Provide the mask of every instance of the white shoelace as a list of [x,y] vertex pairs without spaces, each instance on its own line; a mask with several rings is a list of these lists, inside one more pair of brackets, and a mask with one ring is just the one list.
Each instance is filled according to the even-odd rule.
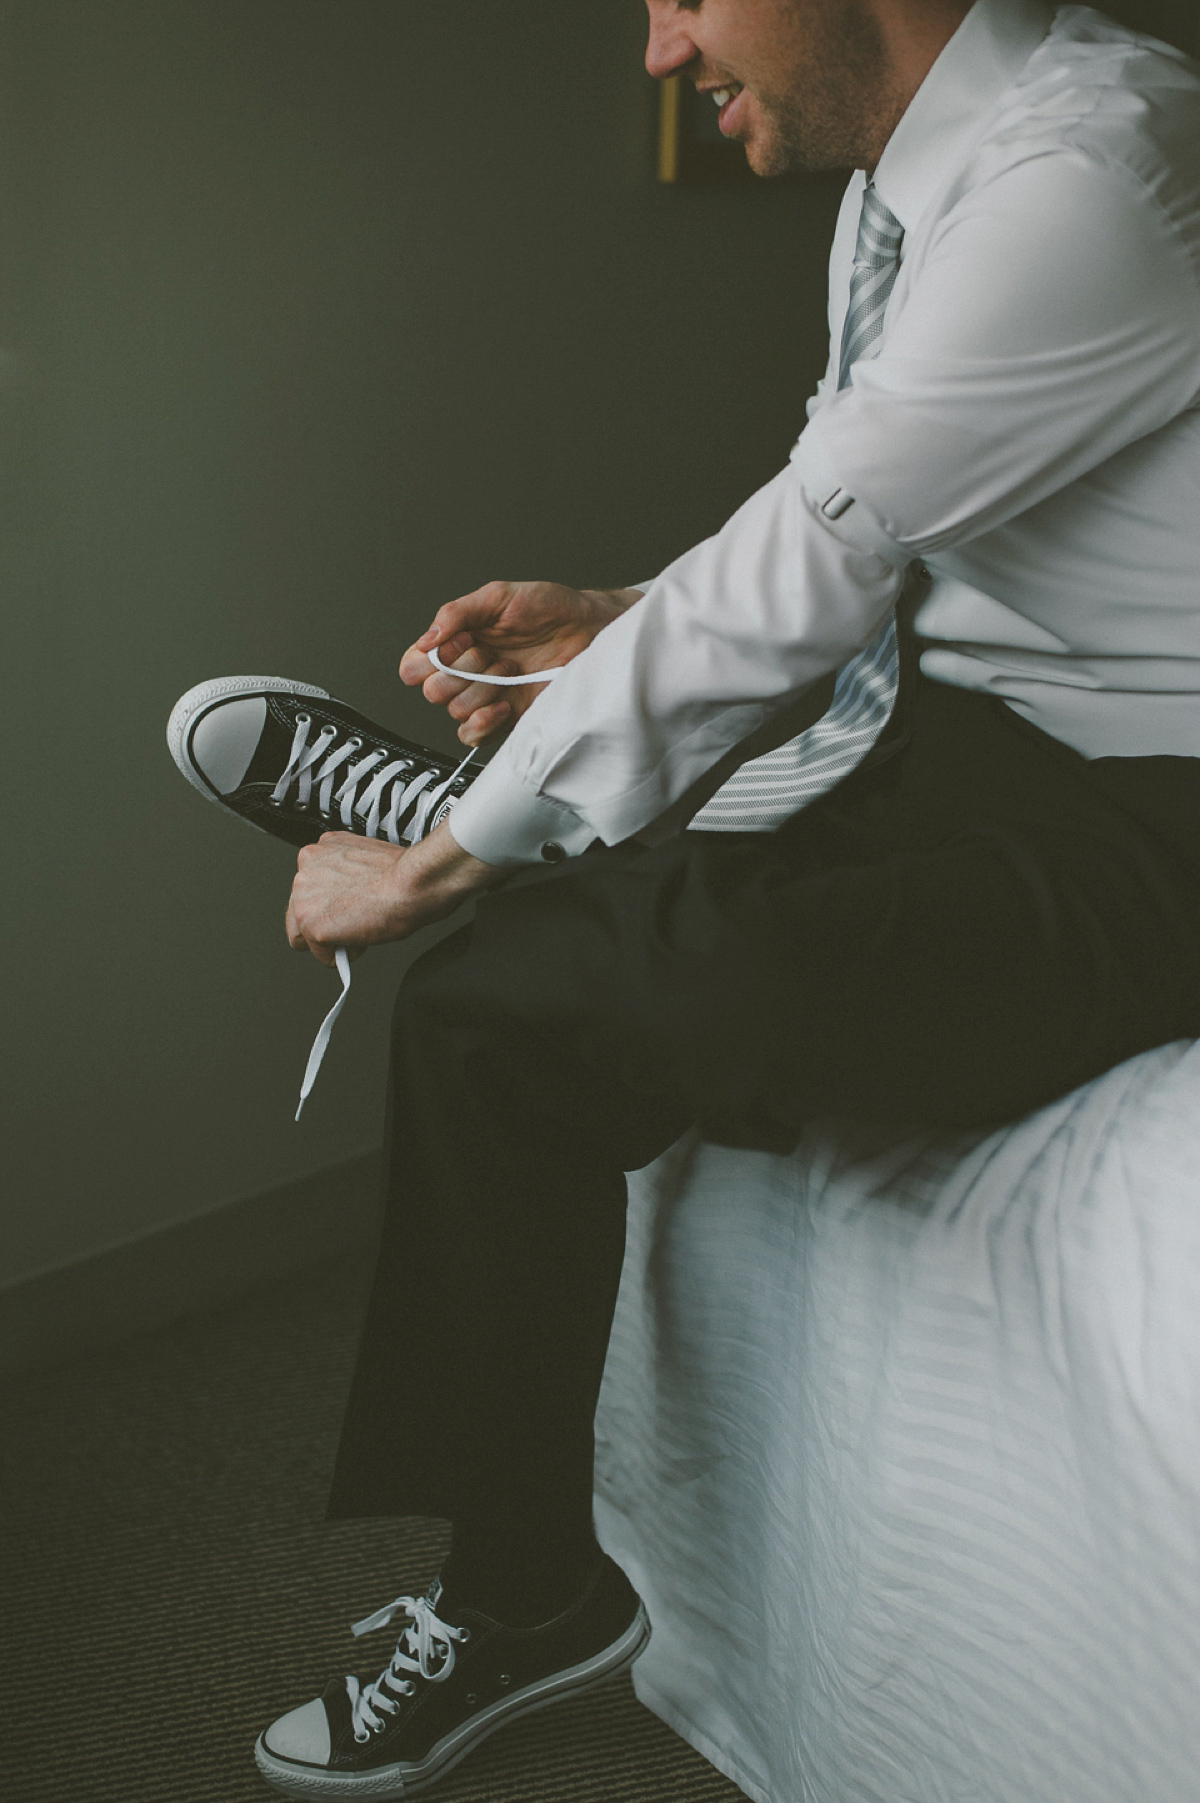
[[512,686],[543,683],[553,678],[568,666],[556,666],[533,673],[513,675],[497,675],[460,671],[445,665],[441,660],[435,646],[426,653],[433,666],[442,673],[467,682],[477,682],[493,686]]
[[432,1682],[443,1682],[453,1672],[456,1655],[455,1643],[469,1640],[469,1629],[453,1627],[440,1619],[429,1599],[404,1595],[351,1627],[353,1635],[360,1636],[387,1626],[401,1609],[410,1617],[410,1624],[402,1633],[389,1664],[374,1683],[361,1688],[356,1677],[348,1675],[345,1680],[350,1701],[355,1740],[362,1744],[386,1725],[385,1717],[395,1714],[401,1698],[412,1695],[416,1687],[410,1672]]
[[[390,757],[381,749],[355,759],[355,753],[362,750],[363,740],[353,734],[340,743],[338,729],[327,723],[310,744],[311,716],[298,713],[290,758],[270,797],[274,803],[283,804],[294,782],[301,807],[309,803],[315,786],[320,815],[330,817],[336,803],[344,830],[354,830],[354,815],[359,815],[365,837],[380,837],[380,828],[393,845],[401,844],[400,821],[412,806],[412,815],[405,823],[404,841],[415,845],[431,827],[436,810],[454,782],[475,755],[473,747],[448,777],[438,783],[436,770],[425,770],[405,780],[414,767],[411,759]],[[320,1025],[306,1064],[295,1120],[299,1122],[304,1104],[313,1088],[338,1017],[352,985],[347,949],[338,947],[334,960],[342,985],[341,993]],[[333,792],[340,774],[340,786]]]
[[351,985],[350,961],[345,947],[337,947],[335,953],[335,964],[342,983],[341,993],[321,1023],[311,1049],[303,1077],[298,1106],[294,1118],[298,1123],[305,1103],[313,1087],[331,1037],[334,1026],[345,1002]]
[[[403,757],[391,759],[381,748],[356,758],[365,741],[353,734],[340,743],[337,727],[325,725],[310,745],[311,716],[299,713],[289,760],[270,797],[275,804],[284,803],[294,782],[298,805],[307,807],[317,787],[317,806],[321,816],[332,819],[336,803],[344,830],[354,830],[354,815],[359,815],[365,837],[386,836],[393,845],[403,842],[399,824],[411,806],[414,811],[405,824],[403,840],[413,844],[424,836],[428,822],[445,794],[476,752],[473,747],[450,775],[438,783],[436,770],[426,769],[412,776],[413,761]],[[358,788],[369,778],[361,794]],[[340,786],[333,792],[340,774]]]

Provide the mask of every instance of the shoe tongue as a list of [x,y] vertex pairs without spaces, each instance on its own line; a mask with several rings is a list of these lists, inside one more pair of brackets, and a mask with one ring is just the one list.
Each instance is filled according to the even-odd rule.
[[[317,698],[306,705],[282,705],[288,697],[277,698],[267,708],[261,731],[250,761],[242,779],[244,784],[266,784],[272,787],[277,784],[291,757],[295,738],[297,717],[304,712],[310,713],[311,723],[306,741],[309,748],[319,736],[324,722],[313,716],[313,710],[321,705]],[[297,790],[293,781],[289,794],[293,799]]]

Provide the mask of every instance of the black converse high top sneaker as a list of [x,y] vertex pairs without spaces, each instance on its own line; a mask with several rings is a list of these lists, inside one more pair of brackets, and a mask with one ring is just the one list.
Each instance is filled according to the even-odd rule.
[[347,831],[400,844],[417,843],[445,818],[476,775],[455,762],[371,722],[318,687],[277,677],[236,676],[204,682],[189,690],[174,706],[167,729],[168,745],[178,768],[199,792],[248,823],[296,846],[316,841],[326,831]]
[[355,1676],[332,1681],[321,1696],[282,1716],[261,1734],[254,1751],[261,1774],[291,1797],[316,1800],[405,1798],[436,1782],[481,1741],[513,1719],[614,1676],[632,1664],[649,1640],[650,1629],[643,1605],[619,1568],[604,1556],[580,1598],[551,1619],[527,1629],[507,1627],[435,1584],[425,1598],[401,1597],[354,1627],[359,1634],[386,1627],[397,1614],[409,1618],[389,1663],[375,1681],[363,1685]]

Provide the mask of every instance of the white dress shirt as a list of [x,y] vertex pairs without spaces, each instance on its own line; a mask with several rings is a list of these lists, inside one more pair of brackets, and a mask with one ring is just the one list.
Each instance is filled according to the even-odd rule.
[[[1078,6],[1053,11],[1036,0],[977,0],[904,114],[874,173],[875,188],[906,231],[878,356],[855,366],[849,387],[836,391],[836,348],[789,463],[714,536],[678,559],[541,694],[451,816],[451,831],[465,850],[502,867],[581,851],[596,838],[613,844],[648,826],[723,756],[867,642],[896,600],[908,565],[922,559],[934,578],[915,621],[929,678],[997,695],[1040,728],[1088,756],[1200,752],[1200,76],[1190,60]],[[839,346],[864,176],[850,180],[829,264],[831,338]]]

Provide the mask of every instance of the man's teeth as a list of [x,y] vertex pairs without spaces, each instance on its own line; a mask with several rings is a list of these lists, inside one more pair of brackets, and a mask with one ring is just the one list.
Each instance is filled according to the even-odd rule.
[[723,107],[741,90],[735,87],[724,87],[712,91],[712,98],[719,109]]

